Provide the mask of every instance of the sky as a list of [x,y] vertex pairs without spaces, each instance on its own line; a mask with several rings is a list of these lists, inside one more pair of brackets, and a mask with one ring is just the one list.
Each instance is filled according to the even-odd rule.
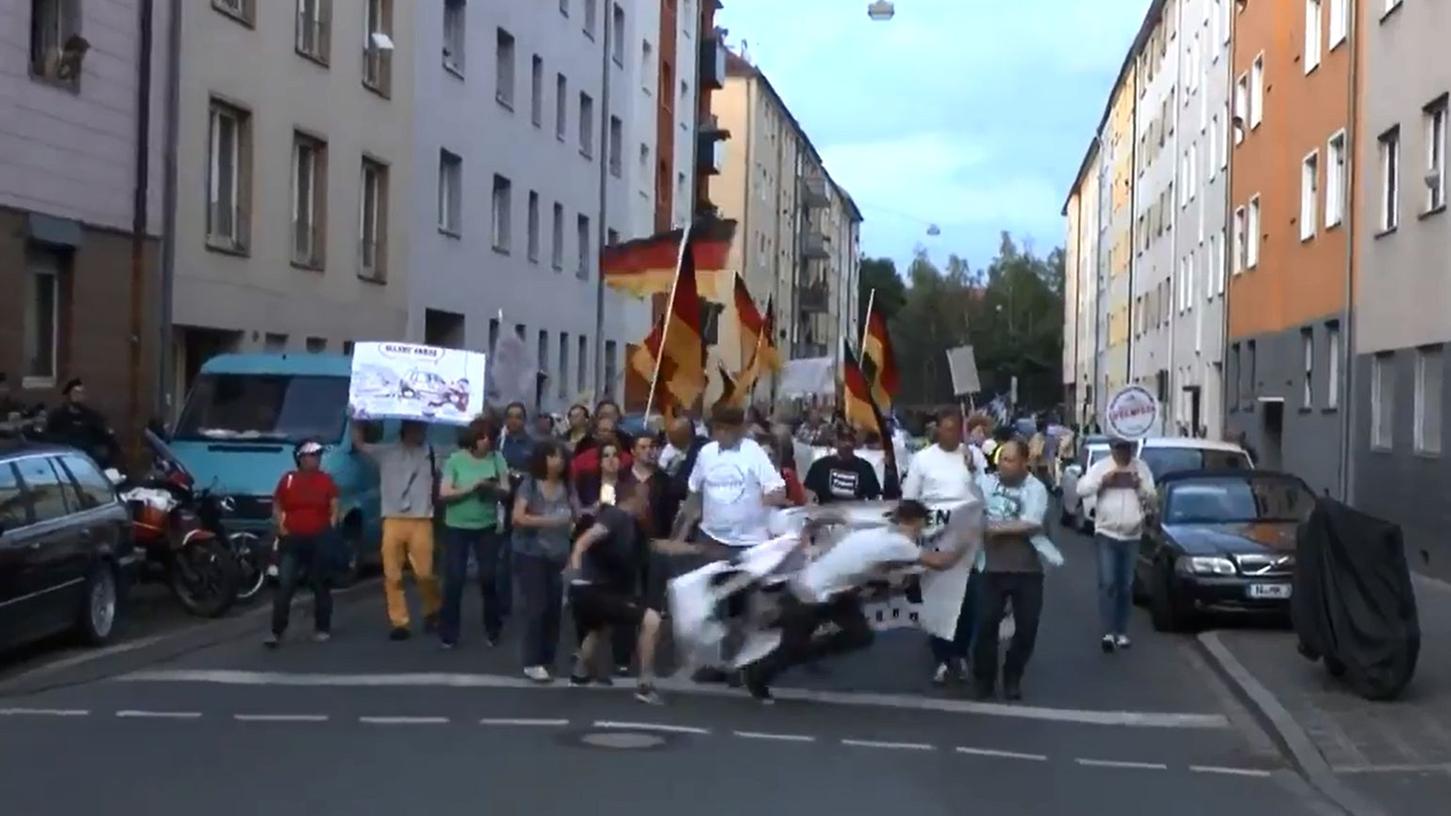
[[[1004,229],[1042,255],[1063,243],[1062,205],[1105,107],[1108,94],[1150,0],[895,0],[896,16],[888,22],[872,22],[865,13],[870,0],[724,0],[716,24],[728,30],[727,43],[765,73],[824,158],[830,176],[852,195],[863,212],[862,244],[866,255],[892,257],[903,270],[919,243],[941,264],[953,252],[977,269],[992,260]],[[941,230],[936,238],[926,234],[933,223]]]

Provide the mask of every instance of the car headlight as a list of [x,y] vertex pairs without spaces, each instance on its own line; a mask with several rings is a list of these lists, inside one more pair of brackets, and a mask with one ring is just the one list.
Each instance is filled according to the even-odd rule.
[[1232,576],[1238,574],[1235,564],[1228,558],[1216,556],[1186,556],[1179,560],[1180,569],[1185,572],[1201,575],[1209,575]]

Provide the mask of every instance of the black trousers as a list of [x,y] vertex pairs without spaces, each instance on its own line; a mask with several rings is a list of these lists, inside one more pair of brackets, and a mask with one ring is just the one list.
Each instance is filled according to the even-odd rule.
[[[783,670],[825,657],[847,653],[867,648],[872,642],[874,634],[862,609],[860,601],[853,593],[844,593],[825,603],[817,604],[802,603],[788,596],[784,599],[780,623],[783,635],[780,647],[755,665],[753,670],[761,683],[768,683]],[[838,630],[822,637],[813,637],[821,625],[829,622],[835,624]]]
[[981,574],[978,589],[977,629],[972,648],[972,668],[975,681],[979,688],[992,689],[997,679],[999,629],[1004,617],[1007,601],[1011,601],[1014,616],[1015,630],[1002,665],[1002,676],[1014,680],[1021,679],[1035,646],[1043,602],[1043,573],[986,572]]

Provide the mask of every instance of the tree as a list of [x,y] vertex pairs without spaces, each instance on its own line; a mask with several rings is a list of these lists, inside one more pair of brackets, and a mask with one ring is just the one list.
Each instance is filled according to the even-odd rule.
[[[867,307],[870,300],[873,309],[880,312],[889,320],[898,313],[906,301],[907,295],[906,285],[897,271],[895,261],[890,258],[870,258],[862,257],[859,264],[858,325],[864,325]],[[871,298],[875,289],[875,301]]]

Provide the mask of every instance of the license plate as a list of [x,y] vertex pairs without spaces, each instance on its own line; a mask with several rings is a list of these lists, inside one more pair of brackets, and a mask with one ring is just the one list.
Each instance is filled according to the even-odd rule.
[[1248,596],[1253,599],[1286,599],[1291,597],[1292,586],[1288,584],[1253,584],[1248,587]]

